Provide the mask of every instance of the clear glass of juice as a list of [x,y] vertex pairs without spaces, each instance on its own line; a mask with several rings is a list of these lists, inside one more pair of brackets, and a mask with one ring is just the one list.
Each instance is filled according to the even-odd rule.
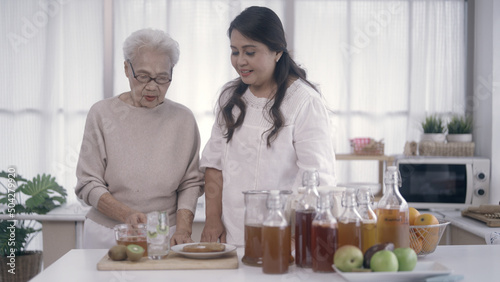
[[168,255],[170,246],[169,225],[169,220],[167,211],[155,211],[147,214],[147,242],[148,256],[150,259],[157,260],[165,258]]
[[148,257],[147,246],[147,233],[145,224],[119,224],[114,227],[115,238],[117,245],[123,245],[127,246],[131,244],[135,244],[141,246],[145,250],[144,257]]

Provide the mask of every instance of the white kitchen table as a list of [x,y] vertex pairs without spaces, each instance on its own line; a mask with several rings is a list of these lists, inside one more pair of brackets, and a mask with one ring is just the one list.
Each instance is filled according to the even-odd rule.
[[[263,274],[261,268],[247,266],[240,261],[245,251],[241,247],[237,251],[239,262],[239,269],[211,270],[168,270],[154,271],[150,270],[134,271],[98,271],[96,265],[106,253],[106,249],[94,249],[90,250],[74,249],[70,251],[30,281],[36,282],[81,281],[103,281],[107,282],[118,281],[194,281],[198,282],[245,281],[256,281],[260,282],[273,281],[306,281],[310,282],[317,281],[344,281],[342,277],[334,273],[315,273],[310,269],[304,269],[291,266],[287,274],[277,275],[269,275]],[[463,281],[479,281],[483,282],[494,281],[500,281],[500,245],[456,245],[454,246],[438,246],[435,252],[425,257],[419,258],[419,262],[431,261],[438,262],[453,270],[452,275],[463,275]]]

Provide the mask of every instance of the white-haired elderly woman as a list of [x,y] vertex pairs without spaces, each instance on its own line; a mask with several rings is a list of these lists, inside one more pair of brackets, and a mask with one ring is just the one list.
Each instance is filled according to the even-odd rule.
[[167,210],[169,215],[172,245],[193,242],[191,238],[192,226],[197,200],[203,193],[203,175],[199,170],[199,154],[200,140],[199,131],[193,114],[188,108],[165,98],[168,89],[172,81],[172,71],[179,58],[179,44],[163,31],[150,29],[142,29],[131,34],[124,42],[124,70],[129,82],[130,90],[117,96],[100,101],[93,105],[89,111],[76,172],[78,181],[75,190],[78,197],[91,207],[84,224],[84,248],[109,248],[116,244],[113,229],[116,224],[125,223],[134,224],[147,222],[146,214],[152,211]]

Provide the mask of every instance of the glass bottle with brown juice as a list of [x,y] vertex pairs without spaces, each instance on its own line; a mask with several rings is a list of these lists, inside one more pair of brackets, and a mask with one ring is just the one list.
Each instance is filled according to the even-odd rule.
[[371,207],[372,195],[369,188],[359,188],[357,193],[358,205],[358,212],[362,218],[361,229],[361,249],[364,254],[368,248],[369,248],[377,243],[377,218],[376,214]]
[[[269,190],[246,190],[248,191],[243,191],[245,203],[244,235],[245,241],[245,249],[242,262],[246,265],[261,267],[262,265],[262,225],[268,212],[267,203],[267,199],[269,194]],[[288,199],[292,192],[288,190],[280,190],[279,193],[282,198],[284,204],[287,208]],[[290,216],[285,207],[284,213],[288,222]],[[293,260],[292,255],[291,258]]]
[[389,166],[385,174],[384,181],[385,188],[383,197],[379,200],[377,212],[378,213],[377,224],[377,243],[393,243],[395,248],[410,246],[409,223],[409,212],[408,205],[404,198],[400,195],[399,188],[401,185],[401,176],[396,166]]
[[295,215],[296,218],[295,223],[295,262],[298,267],[312,267],[312,257],[311,234],[312,222],[316,214],[316,209],[317,201],[319,197],[317,189],[319,185],[319,173],[315,170],[313,171],[305,171],[303,175],[303,185],[306,189],[297,204]]
[[331,194],[327,191],[319,191],[320,195],[317,214],[312,222],[311,242],[312,248],[312,270],[315,272],[334,272],[332,265],[334,255],[337,249],[337,222],[334,216],[332,215],[331,210],[332,205],[330,200]]
[[269,211],[262,227],[262,267],[263,273],[270,274],[278,274],[287,273],[291,254],[291,228],[282,211],[283,206],[278,189],[270,192],[268,199],[268,207]]
[[345,206],[345,210],[342,215],[338,218],[337,222],[338,226],[338,246],[339,248],[345,245],[353,245],[361,249],[361,227],[362,219],[360,215],[357,210],[357,204],[355,192],[356,190],[353,188],[347,188],[344,193],[343,202]]

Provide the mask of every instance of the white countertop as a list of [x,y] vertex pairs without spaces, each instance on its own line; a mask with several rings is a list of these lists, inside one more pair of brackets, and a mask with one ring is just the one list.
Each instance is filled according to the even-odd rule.
[[[73,204],[71,205],[65,205],[61,207],[55,209],[46,214],[42,215],[38,214],[15,214],[15,218],[11,218],[9,214],[0,215],[0,220],[17,219],[47,221],[85,221],[85,217],[91,206],[84,206],[80,204]],[[195,213],[194,222],[205,222],[205,210],[204,201],[198,201],[197,208]]]
[[[75,281],[94,281],[98,282],[103,281],[200,281],[206,282],[237,281],[257,281],[261,282],[272,281],[329,281],[344,281],[337,273],[315,273],[310,269],[304,269],[291,266],[288,273],[280,275],[269,275],[263,274],[261,268],[248,266],[240,262],[244,252],[243,248],[237,249],[239,265],[239,269],[213,270],[167,270],[155,271],[151,270],[133,271],[98,271],[96,267],[99,260],[106,254],[107,250],[103,249],[94,249],[90,250],[74,249],[67,253],[32,280],[32,282]],[[435,252],[425,257],[419,258],[419,262],[438,262],[451,269],[453,275],[463,275],[463,281],[479,281],[483,282],[494,281],[499,281],[500,273],[499,263],[500,259],[500,245],[462,245],[460,246],[438,246]]]
[[493,227],[489,227],[483,222],[470,218],[466,217],[462,217],[461,211],[455,210],[434,210],[433,213],[439,214],[446,219],[451,221],[451,224],[459,228],[469,232],[479,237],[484,238],[493,232],[500,232],[500,228]]
[[44,221],[85,221],[85,216],[90,208],[91,207],[86,207],[79,204],[73,204],[71,205],[64,205],[61,207],[55,209],[46,214],[15,214],[13,218],[8,214],[0,215],[0,220],[9,219],[35,220]]

